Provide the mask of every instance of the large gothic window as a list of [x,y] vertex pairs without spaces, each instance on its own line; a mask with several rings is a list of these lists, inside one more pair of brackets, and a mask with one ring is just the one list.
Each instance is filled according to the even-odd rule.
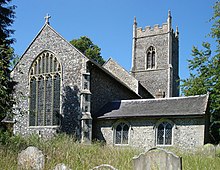
[[147,69],[151,69],[155,68],[155,48],[151,46],[150,46],[147,51],[146,58],[146,67]]
[[115,129],[115,144],[128,144],[128,138],[129,126],[125,123],[121,123],[117,125]]
[[171,123],[167,122],[163,122],[159,124],[157,128],[157,145],[172,145],[172,133],[173,125],[172,127]]
[[29,126],[55,126],[59,124],[60,106],[60,97],[61,75],[61,66],[54,55],[50,51],[45,51],[36,58],[31,67],[29,77],[30,81],[30,85],[29,120]]

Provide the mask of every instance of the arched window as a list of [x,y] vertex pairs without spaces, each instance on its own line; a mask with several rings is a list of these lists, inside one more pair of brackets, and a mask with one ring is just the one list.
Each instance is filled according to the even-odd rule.
[[152,46],[150,46],[147,51],[146,60],[146,67],[147,69],[151,69],[155,68],[155,48]]
[[36,58],[33,63],[30,69],[29,77],[30,81],[30,85],[29,120],[29,126],[55,126],[59,124],[60,106],[60,96],[61,74],[61,66],[54,55],[50,51],[45,51]]
[[160,123],[157,128],[157,145],[172,145],[172,131],[173,127],[171,123],[167,122],[163,121],[165,122]]
[[117,125],[115,129],[115,144],[128,144],[128,137],[129,127],[128,125],[124,123],[121,123]]

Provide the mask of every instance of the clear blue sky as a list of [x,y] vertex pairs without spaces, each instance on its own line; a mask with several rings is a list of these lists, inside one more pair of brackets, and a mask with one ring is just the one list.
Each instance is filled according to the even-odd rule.
[[102,55],[106,61],[110,56],[130,72],[131,64],[132,42],[132,27],[134,16],[137,18],[138,27],[144,27],[148,25],[153,26],[156,24],[162,25],[167,19],[168,10],[170,9],[171,11],[173,21],[172,23],[174,30],[178,25],[180,34],[180,56],[180,75],[181,79],[187,78],[189,74],[187,66],[187,59],[191,59],[191,50],[193,45],[200,47],[203,41],[214,41],[206,36],[210,31],[211,24],[209,20],[213,15],[213,7],[215,0],[167,0],[169,1],[161,0],[67,0],[63,1],[59,0],[14,0],[11,2],[17,6],[16,13],[16,18],[12,28],[16,31],[14,37],[17,41],[14,45],[15,53],[19,55],[23,54],[25,50],[37,34],[44,24],[44,17],[48,12],[51,16],[50,25],[68,41],[86,35],[96,44],[101,48]]

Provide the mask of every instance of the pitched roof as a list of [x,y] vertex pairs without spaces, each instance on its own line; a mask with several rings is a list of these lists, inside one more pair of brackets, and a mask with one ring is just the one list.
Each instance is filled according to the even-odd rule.
[[138,98],[142,98],[141,97],[138,93],[133,90],[126,84],[120,79],[113,74],[108,70],[100,65],[96,62],[94,60],[90,59],[89,61],[95,65],[93,66],[95,66],[102,71],[108,75],[121,84],[131,91],[132,93],[136,94]]
[[131,75],[131,74],[115,61],[111,58],[109,58],[108,61],[105,62],[102,66],[110,72],[116,77],[122,81],[130,88],[137,93],[138,93],[138,87],[139,83],[137,79]]
[[208,93],[207,95],[203,95],[186,97],[175,97],[171,98],[155,99],[146,99],[126,100],[114,101],[106,104],[97,114],[98,119],[113,119],[117,118],[134,117],[154,117],[161,116],[159,117],[166,116],[185,116],[183,115],[199,116],[204,115],[207,109],[208,99]]

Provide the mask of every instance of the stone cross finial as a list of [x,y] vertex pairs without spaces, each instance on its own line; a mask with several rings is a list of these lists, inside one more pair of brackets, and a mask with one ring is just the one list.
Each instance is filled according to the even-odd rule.
[[172,11],[168,10],[168,17],[171,17],[171,12]]
[[49,24],[49,19],[52,17],[48,14],[44,17],[45,19],[45,24]]

